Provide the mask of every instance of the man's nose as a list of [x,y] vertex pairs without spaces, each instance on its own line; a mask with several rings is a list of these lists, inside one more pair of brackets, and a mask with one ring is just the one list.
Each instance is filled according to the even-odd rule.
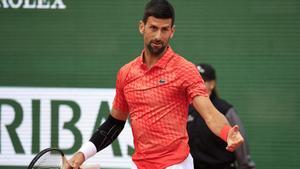
[[157,31],[154,37],[155,40],[161,40],[161,31]]

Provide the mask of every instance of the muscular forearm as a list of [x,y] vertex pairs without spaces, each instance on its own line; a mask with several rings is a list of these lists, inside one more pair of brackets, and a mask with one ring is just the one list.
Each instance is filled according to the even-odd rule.
[[230,125],[225,116],[216,110],[216,109],[211,102],[208,97],[198,96],[196,96],[193,100],[193,104],[196,109],[200,114],[205,121],[207,125],[213,133],[223,139],[227,144],[226,150],[233,152],[235,150],[243,143],[243,138],[239,132],[239,127],[236,125],[232,127]]
[[108,118],[97,130],[92,136],[89,141],[83,145],[82,146],[79,151],[83,153],[84,154],[85,160],[90,157],[97,153],[99,151],[105,148],[105,147],[109,145],[115,140],[122,130],[125,124],[126,120],[128,116],[128,113],[122,112],[117,110],[113,108]]
[[207,125],[210,129],[215,135],[220,136],[220,134],[224,126],[228,126],[230,125],[229,123],[223,114],[222,114],[215,108],[211,102],[208,97],[196,96],[193,100],[193,105],[205,121]]
[[97,152],[103,149],[109,145],[115,140],[122,130],[126,122],[121,120],[115,119],[111,114],[108,118],[98,129],[92,136],[89,141],[83,145],[79,151],[83,153],[85,158],[85,160],[90,157],[94,155]]
[[125,124],[125,123],[128,113],[124,113],[113,109],[107,120],[104,122],[92,136],[90,139],[90,141],[83,144],[76,154],[74,154],[72,158],[68,161],[65,168],[68,169],[78,169],[81,164],[90,157],[92,156],[109,145],[115,140],[122,130]]

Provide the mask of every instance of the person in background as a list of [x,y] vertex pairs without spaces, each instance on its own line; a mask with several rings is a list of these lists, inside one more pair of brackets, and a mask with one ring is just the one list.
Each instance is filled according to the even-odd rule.
[[205,81],[205,85],[211,101],[216,108],[225,116],[231,125],[239,125],[241,134],[244,138],[244,144],[234,152],[230,152],[225,150],[226,144],[224,141],[211,132],[203,119],[192,105],[189,106],[189,113],[187,129],[188,129],[190,150],[192,156],[194,160],[194,165],[195,169],[255,169],[255,164],[251,159],[249,150],[246,138],[244,129],[241,121],[237,114],[237,113],[233,106],[224,100],[220,98],[216,90],[217,83],[216,78],[216,74],[214,69],[211,65],[207,64],[197,64],[197,68],[203,79]]

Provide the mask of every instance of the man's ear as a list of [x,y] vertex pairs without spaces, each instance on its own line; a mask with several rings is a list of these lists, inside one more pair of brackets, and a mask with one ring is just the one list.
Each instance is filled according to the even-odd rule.
[[170,36],[171,39],[174,35],[175,31],[175,25],[173,25],[172,28],[172,32]]
[[139,31],[142,36],[144,34],[145,26],[144,22],[142,21],[143,20],[139,21]]
[[216,80],[212,80],[211,82],[211,86],[212,90],[216,88]]

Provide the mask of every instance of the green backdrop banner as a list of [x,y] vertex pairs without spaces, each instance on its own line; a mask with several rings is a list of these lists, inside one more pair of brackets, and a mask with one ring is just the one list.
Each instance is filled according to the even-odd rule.
[[[297,109],[300,104],[300,78],[298,69],[300,65],[300,1],[296,0],[229,0],[225,1],[219,0],[206,1],[202,0],[170,0],[176,9],[176,31],[171,43],[172,47],[175,51],[194,63],[206,62],[212,64],[216,69],[218,77],[218,86],[221,96],[234,105],[237,109],[247,131],[252,156],[259,169],[298,169],[300,166],[298,161],[300,152],[300,114]],[[138,22],[142,17],[144,5],[147,1],[135,0],[122,1],[118,0],[101,1],[89,0],[80,1],[62,0],[0,0],[0,87],[36,87],[65,88],[115,88],[116,72],[120,67],[140,54],[143,46],[142,39],[138,32]],[[1,122],[5,120],[0,106],[0,147],[4,141],[3,131],[6,129]],[[0,100],[9,97],[0,92]],[[6,168],[1,163],[0,168]]]

